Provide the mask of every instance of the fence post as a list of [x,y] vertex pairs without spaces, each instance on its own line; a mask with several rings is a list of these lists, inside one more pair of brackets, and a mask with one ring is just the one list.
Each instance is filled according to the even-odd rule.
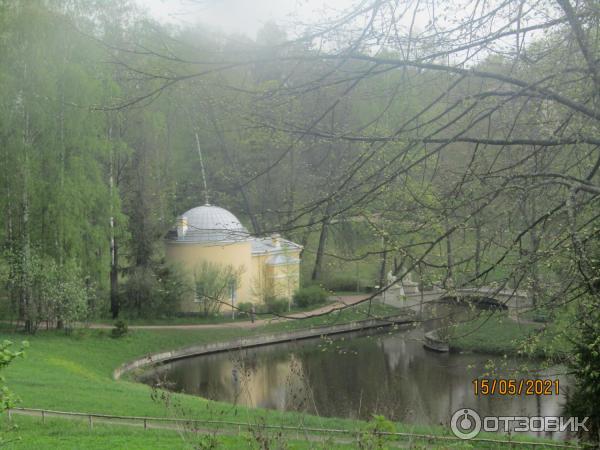
[[89,415],[89,428],[92,429],[93,429],[93,419],[92,415]]
[[145,431],[147,428],[147,419],[145,419],[143,421]]
[[12,420],[12,410],[10,409],[8,409],[7,412],[9,422],[13,421]]
[[42,423],[44,424],[46,423],[45,418],[45,411],[43,410],[41,411],[42,419]]

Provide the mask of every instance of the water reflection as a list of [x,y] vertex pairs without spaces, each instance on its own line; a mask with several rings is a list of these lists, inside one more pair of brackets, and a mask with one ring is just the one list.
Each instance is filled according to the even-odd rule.
[[[176,361],[152,370],[142,377],[142,381],[150,383],[158,379],[165,379],[172,384],[171,389],[212,399],[256,407],[309,412],[321,415],[365,419],[374,414],[382,414],[393,420],[417,424],[447,424],[453,412],[462,407],[473,408],[483,415],[524,416],[559,415],[565,398],[556,396],[474,397],[472,380],[487,373],[486,364],[493,357],[473,354],[441,354],[425,350],[421,344],[422,330],[413,330],[373,336],[348,335],[334,339],[322,339],[274,345],[265,347],[199,357]],[[519,366],[519,361],[502,359],[504,365],[494,376],[515,377],[513,370]],[[554,376],[555,370],[538,372],[539,377]],[[568,382],[560,376],[561,390]]]

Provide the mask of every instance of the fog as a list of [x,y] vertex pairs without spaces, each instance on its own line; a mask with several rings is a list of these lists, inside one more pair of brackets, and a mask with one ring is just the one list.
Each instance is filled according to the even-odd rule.
[[267,22],[275,22],[289,31],[293,31],[296,26],[302,23],[309,23],[317,21],[325,14],[329,15],[343,12],[357,2],[353,0],[332,0],[325,2],[317,0],[257,0],[253,1],[245,0],[138,0],[140,7],[147,10],[158,22],[181,25],[201,24],[229,34],[244,34],[254,39],[257,31]]

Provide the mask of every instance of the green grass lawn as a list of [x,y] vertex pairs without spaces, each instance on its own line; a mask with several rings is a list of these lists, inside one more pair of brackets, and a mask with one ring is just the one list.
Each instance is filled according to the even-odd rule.
[[[309,440],[296,433],[287,434],[278,430],[271,430],[267,433],[247,430],[236,431],[216,436],[204,433],[194,433],[182,430],[147,429],[112,424],[96,423],[91,430],[86,422],[48,418],[43,424],[40,418],[14,415],[12,423],[18,428],[3,435],[9,442],[1,448],[9,450],[38,450],[43,449],[84,450],[128,449],[126,450],[214,448],[241,449],[286,448],[297,450],[336,450],[360,448],[357,440],[364,444],[373,439],[371,434],[362,427],[362,432],[357,435],[319,435],[311,434]],[[448,449],[501,449],[512,448],[508,443],[470,442],[427,439],[408,439],[401,437],[385,438],[384,444],[398,442],[402,448],[437,450]],[[498,440],[498,436],[486,434],[482,438]],[[4,420],[0,425],[0,429],[7,430],[8,423]],[[534,448],[542,450],[553,447],[538,445]],[[210,441],[216,438],[216,447],[209,447]],[[525,438],[518,441],[532,442],[532,438]],[[513,448],[529,448],[522,445]],[[282,442],[286,446],[279,447]]]
[[538,358],[548,358],[560,360],[563,356],[566,347],[564,342],[558,343],[553,329],[540,323],[532,323],[528,321],[520,322],[509,317],[506,313],[496,312],[491,315],[484,313],[479,317],[467,322],[456,325],[450,335],[449,342],[452,350],[461,351],[469,351],[502,355],[520,356]]
[[[213,342],[244,336],[303,328],[309,326],[344,322],[366,318],[367,305],[361,305],[334,314],[310,319],[275,323],[252,329],[136,330],[119,339],[112,339],[108,330],[77,330],[70,337],[56,331],[42,331],[32,337],[0,329],[0,340],[7,339],[17,342],[26,339],[31,343],[25,358],[15,360],[3,373],[10,389],[22,399],[19,406],[57,410],[125,415],[165,417],[170,415],[163,403],[151,400],[151,387],[128,380],[113,381],[112,371],[124,362],[149,353],[195,344]],[[11,445],[15,448],[183,448],[181,440],[177,441],[177,434],[169,431],[144,432],[140,430],[101,424],[91,432],[84,425],[58,419],[41,426],[41,419],[19,417],[18,422],[21,426],[20,434],[24,440]],[[282,413],[277,411],[246,408],[207,400],[189,395],[174,394],[173,398],[187,412],[186,417],[240,421],[246,423],[253,423],[262,418],[269,424],[296,425],[303,423],[309,427],[356,429],[364,426],[363,422],[334,418],[323,418],[296,413]],[[426,434],[449,434],[448,430],[438,427],[396,425],[398,431],[409,431]],[[389,306],[374,304],[371,313],[385,316],[398,312]],[[240,441],[228,441],[229,437],[222,437],[225,448],[239,448]]]
[[[37,450],[54,448],[64,450],[94,450],[117,449],[140,450],[156,449],[207,448],[212,438],[217,438],[218,448],[247,449],[259,448],[256,437],[246,430],[238,434],[213,436],[205,434],[196,434],[183,430],[143,429],[139,427],[122,426],[111,424],[96,423],[91,431],[86,422],[60,419],[47,419],[43,424],[39,418],[22,416],[15,416],[13,422],[19,428],[6,434],[7,440],[18,439],[1,448],[18,450],[27,449]],[[331,442],[306,442],[291,436],[282,436],[289,447],[296,449],[345,449],[354,448],[354,445],[335,444]],[[275,432],[271,431],[266,438],[274,444],[279,440]]]

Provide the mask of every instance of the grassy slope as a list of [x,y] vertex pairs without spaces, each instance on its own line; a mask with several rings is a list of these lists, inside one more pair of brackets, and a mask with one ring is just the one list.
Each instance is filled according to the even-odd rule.
[[[180,347],[194,343],[212,342],[246,335],[300,328],[310,325],[352,320],[365,317],[366,306],[359,306],[340,314],[307,320],[273,324],[254,330],[227,329],[197,330],[138,330],[121,339],[111,339],[106,330],[83,330],[70,337],[56,332],[42,332],[35,336],[28,336],[31,346],[25,359],[16,360],[3,374],[12,390],[22,399],[21,406],[49,409],[114,414],[164,417],[169,415],[164,405],[151,400],[151,389],[145,385],[129,381],[113,381],[111,377],[113,369],[123,362],[147,353]],[[71,448],[148,448],[148,444],[138,447],[139,431],[104,425],[106,429],[119,429],[113,433],[105,431],[84,431],[85,426],[68,423],[38,427],[33,421],[41,419],[20,418],[24,424],[21,431],[23,441],[16,448],[44,448],[50,447]],[[195,418],[215,418],[254,423],[259,417],[271,424],[297,425],[301,420],[306,426],[354,429],[363,425],[352,420],[307,416],[297,413],[283,413],[267,410],[257,410],[209,401],[193,396],[178,394],[174,398]],[[448,434],[447,430],[436,427],[397,425],[398,430],[430,434]],[[27,336],[1,331],[0,339],[20,340]],[[394,310],[377,305],[372,312],[387,315]],[[164,436],[167,448],[174,443],[172,436]],[[122,438],[127,445],[108,443]],[[97,447],[88,443],[89,439],[98,443]],[[228,447],[235,448],[239,446],[232,442]],[[161,448],[153,443],[149,448]],[[145,435],[143,439],[152,439]]]
[[510,318],[504,313],[495,313],[490,317],[485,315],[471,321],[457,325],[454,329],[450,341],[451,347],[455,350],[495,354],[544,358],[561,359],[566,347],[566,343],[557,342],[554,329],[550,326],[545,327],[540,323],[533,323],[529,321],[519,322]]
[[[198,445],[209,441],[206,436],[156,429],[144,430],[140,428],[97,423],[91,431],[85,422],[56,419],[47,419],[43,425],[39,418],[16,416],[13,423],[18,426],[18,430],[7,434],[9,440],[17,436],[19,440],[10,443],[2,448],[18,450],[27,449],[43,449],[58,448],[62,450],[77,450],[84,449],[88,450],[121,449],[134,450],[192,448],[203,448]],[[248,432],[244,432],[239,435],[218,435],[219,448],[239,449],[244,448],[257,448],[257,444]],[[317,444],[292,439],[286,441],[289,446],[295,449],[312,449],[316,448],[329,449],[347,449],[352,447],[347,445]]]

